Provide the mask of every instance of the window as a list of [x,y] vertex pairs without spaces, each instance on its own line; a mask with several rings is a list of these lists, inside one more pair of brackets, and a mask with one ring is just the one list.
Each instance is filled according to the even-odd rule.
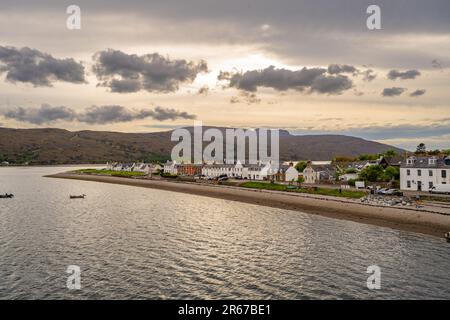
[[411,181],[408,180],[407,183],[407,188],[411,188]]
[[407,169],[407,176],[410,176],[410,169]]
[[429,176],[432,177],[433,175],[433,171],[431,170],[429,170]]
[[429,182],[429,188],[430,190],[433,186],[433,182]]
[[420,175],[421,177],[421,170],[420,169],[417,171],[419,177]]
[[442,170],[441,172],[441,176],[442,178],[446,178],[447,177],[446,170]]

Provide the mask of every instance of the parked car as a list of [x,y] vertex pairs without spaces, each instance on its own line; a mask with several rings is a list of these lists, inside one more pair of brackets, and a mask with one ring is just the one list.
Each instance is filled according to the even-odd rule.
[[403,192],[399,191],[401,190],[395,189],[388,189],[383,193],[386,195],[399,196],[403,196]]
[[383,188],[376,190],[376,194],[384,195],[388,189],[386,188]]
[[224,175],[226,176],[219,177],[218,180],[219,181],[225,181],[229,179],[228,176]]

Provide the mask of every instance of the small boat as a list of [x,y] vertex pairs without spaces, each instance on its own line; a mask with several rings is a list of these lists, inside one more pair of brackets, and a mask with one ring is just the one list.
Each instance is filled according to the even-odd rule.
[[70,195],[70,199],[84,199],[86,195],[84,194],[82,195]]
[[4,195],[0,195],[0,198],[12,198],[15,196],[12,194],[5,193]]

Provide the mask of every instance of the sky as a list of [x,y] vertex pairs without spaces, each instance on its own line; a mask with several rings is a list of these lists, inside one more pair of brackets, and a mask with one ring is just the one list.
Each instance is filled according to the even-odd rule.
[[[295,134],[345,134],[377,141],[412,150],[422,141],[429,149],[450,148],[450,0],[392,0],[388,1],[342,0],[240,0],[216,1],[212,0],[104,1],[38,1],[2,0],[0,4],[0,126],[19,128],[57,127],[72,130],[104,130],[130,132],[148,132],[165,130],[193,124],[195,119],[209,126],[284,128]],[[381,8],[381,30],[369,30],[365,22],[370,15],[365,11],[373,3]],[[80,29],[69,29],[66,21],[72,16],[65,11],[71,4],[80,7]]]

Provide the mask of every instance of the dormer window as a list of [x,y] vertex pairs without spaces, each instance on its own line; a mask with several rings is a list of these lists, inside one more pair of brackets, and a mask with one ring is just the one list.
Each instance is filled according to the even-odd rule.
[[415,163],[416,159],[413,157],[407,159],[407,164],[409,165],[413,165]]
[[429,165],[436,165],[437,161],[438,160],[434,157],[430,158],[429,159]]

